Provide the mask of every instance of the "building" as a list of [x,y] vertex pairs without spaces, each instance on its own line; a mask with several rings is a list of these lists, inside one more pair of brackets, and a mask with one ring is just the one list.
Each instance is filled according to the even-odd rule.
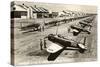
[[30,6],[32,10],[32,18],[47,18],[49,14],[49,11],[46,9],[42,7],[37,7],[36,5],[34,6]]
[[44,18],[48,17],[49,11],[46,9],[42,7],[37,7],[36,5],[32,6],[27,6],[24,4],[18,5],[20,4],[11,4],[11,18],[17,18],[24,19],[29,18],[27,19],[38,18]]
[[11,4],[11,18],[27,18],[27,10],[29,8],[23,5],[25,4],[21,5],[13,4],[12,6]]

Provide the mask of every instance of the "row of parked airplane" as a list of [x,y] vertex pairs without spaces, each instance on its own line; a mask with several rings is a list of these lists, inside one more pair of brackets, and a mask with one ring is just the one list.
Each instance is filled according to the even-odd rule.
[[[47,50],[46,48],[47,52],[51,53],[50,54],[47,59],[48,61],[52,61],[56,60],[57,57],[65,50],[77,50],[81,53],[83,53],[87,50],[86,41],[87,40],[86,37],[84,37],[79,41],[81,42],[77,42],[73,40],[65,38],[64,36],[57,34],[50,34],[46,37],[44,38],[46,38],[50,41],[52,42],[48,48],[47,46]],[[87,27],[91,28],[92,27],[92,23],[95,17],[93,16],[94,17],[90,17],[86,19],[79,22],[79,23],[77,24],[81,26],[77,26],[71,25],[70,28],[71,29],[73,30],[72,34],[73,32],[73,36],[78,36],[78,34],[80,34],[82,32],[87,32],[87,34],[90,34],[91,32],[89,28],[89,30],[84,28]]]
[[82,32],[86,32],[88,34],[92,33],[91,32],[92,24],[94,17],[95,16],[91,17],[90,17],[86,19],[81,21],[76,25],[71,25],[70,27],[72,30],[74,36],[76,36],[80,33]]
[[[66,19],[58,20],[54,20],[47,23],[46,21],[45,25],[54,25],[54,27],[57,23],[64,22],[68,22],[73,21],[79,19],[85,18],[86,17],[90,17],[88,16],[82,16],[84,17],[79,17]],[[33,23],[29,24],[25,26],[21,27],[22,32],[23,31],[33,29],[33,32],[35,30],[39,30],[40,27],[38,27],[42,24],[38,23]],[[84,20],[84,22],[90,22],[89,21],[91,20]],[[83,24],[83,23],[80,22],[80,24]],[[88,25],[86,24],[84,23],[85,24],[83,25]]]

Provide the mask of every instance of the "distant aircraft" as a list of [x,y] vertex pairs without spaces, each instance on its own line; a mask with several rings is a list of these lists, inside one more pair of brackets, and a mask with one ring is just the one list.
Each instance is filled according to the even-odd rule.
[[92,27],[92,25],[88,23],[83,22],[79,22],[82,26],[83,28],[87,26],[90,27]]
[[89,18],[85,20],[82,21],[89,23],[92,23],[92,20],[94,20]]
[[81,43],[81,41],[79,42],[77,42],[73,40],[68,39],[60,35],[51,34],[50,33],[47,37],[50,42],[51,40],[52,44],[47,48],[47,52],[51,53],[50,54],[48,57],[48,61],[53,61],[65,50],[77,50],[81,53],[85,53],[83,52],[87,49],[85,44],[86,40],[86,37],[83,38]]
[[34,23],[30,24],[26,26],[21,27],[21,30],[26,30],[31,29],[35,30],[36,28],[38,31],[40,24],[38,23]]
[[73,35],[76,36],[80,33],[82,32],[86,32],[88,34],[92,33],[87,29],[78,27],[79,26],[75,26],[71,25],[71,29],[73,29]]

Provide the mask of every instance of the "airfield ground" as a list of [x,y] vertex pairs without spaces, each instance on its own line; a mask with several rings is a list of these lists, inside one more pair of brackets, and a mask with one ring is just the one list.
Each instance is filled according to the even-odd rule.
[[[58,33],[64,35],[62,36],[66,36],[69,39],[74,39],[72,40],[80,41],[80,39],[82,39],[85,35],[87,38],[87,43],[86,41],[87,47],[88,49],[84,52],[86,53],[78,53],[80,52],[73,50],[75,51],[69,50],[64,50],[60,55],[55,61],[48,61],[47,58],[49,55],[49,54],[45,49],[41,51],[40,48],[40,38],[43,38],[49,34],[52,34],[50,33],[55,34],[56,32],[57,26],[55,26],[47,28],[42,32],[34,31],[36,32],[26,32],[22,33],[19,28],[14,28],[15,36],[14,43],[15,47],[14,45],[15,61],[15,65],[19,65],[34,64],[49,63],[54,63],[69,62],[74,62],[85,61],[89,61],[93,60],[92,61],[96,60],[97,52],[96,54],[97,50],[97,19],[96,17],[93,21],[93,26],[91,32],[93,32],[89,35],[85,33],[82,33],[77,36],[72,36],[72,33],[68,33],[68,27],[69,29],[70,25],[75,24],[84,19],[87,19],[85,18],[77,20],[67,23],[63,24],[61,24],[58,28]],[[50,46],[48,45],[52,42],[48,41],[47,42],[47,46]],[[17,23],[16,21],[15,23]]]

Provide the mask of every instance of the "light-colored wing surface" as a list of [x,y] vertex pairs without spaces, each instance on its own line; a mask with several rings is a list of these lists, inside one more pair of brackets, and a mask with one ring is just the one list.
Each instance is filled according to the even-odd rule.
[[47,52],[51,53],[55,53],[60,50],[64,48],[63,47],[57,44],[54,43],[50,44],[51,45],[47,48]]

